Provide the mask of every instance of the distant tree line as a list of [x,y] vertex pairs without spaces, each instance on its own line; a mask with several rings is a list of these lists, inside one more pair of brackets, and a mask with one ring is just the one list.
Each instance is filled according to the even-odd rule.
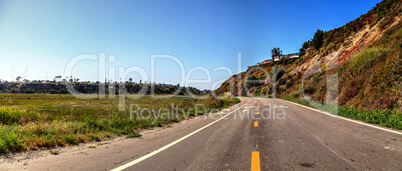
[[[181,95],[188,95],[187,88],[193,95],[202,95],[211,92],[207,90],[202,91],[196,88],[192,87],[181,87],[178,85],[164,84],[160,84],[138,83],[127,82],[125,83],[121,83],[120,85],[124,84],[125,91],[119,91],[119,84],[105,84],[105,93],[109,94],[110,91],[114,91],[116,95],[122,92],[133,94],[141,93],[150,94],[153,87],[155,94],[174,94],[180,88],[182,89],[176,94]],[[40,83],[24,83],[8,82],[0,83],[0,93],[11,93],[34,94],[36,93],[41,94],[70,94],[66,87],[66,84],[56,83],[46,83],[48,84]],[[72,84],[75,90],[81,93],[86,94],[99,93],[99,83],[83,83],[77,82]]]

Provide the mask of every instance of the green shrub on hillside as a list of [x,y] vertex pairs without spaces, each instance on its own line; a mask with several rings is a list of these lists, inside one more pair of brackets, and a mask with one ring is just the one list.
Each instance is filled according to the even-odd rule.
[[317,30],[312,40],[312,43],[315,49],[318,50],[319,50],[321,46],[322,46],[324,42],[323,41],[324,31],[320,30]]
[[381,60],[386,58],[388,53],[391,52],[387,49],[379,48],[369,48],[364,50],[354,57],[351,61],[351,68],[352,70],[354,75],[360,75],[364,72],[370,67],[374,65]]

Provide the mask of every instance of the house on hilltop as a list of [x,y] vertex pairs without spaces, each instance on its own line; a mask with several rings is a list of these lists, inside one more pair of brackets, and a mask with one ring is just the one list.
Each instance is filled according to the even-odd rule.
[[274,56],[274,61],[278,61],[283,58],[289,59],[294,58],[299,58],[300,57],[300,53],[294,53],[290,54],[282,55]]
[[282,55],[274,56],[274,59],[271,59],[265,60],[254,65],[250,66],[247,67],[249,68],[261,65],[270,63],[274,61],[278,61],[283,58],[289,59],[294,58],[298,58],[300,57],[300,53],[294,53],[290,54]]

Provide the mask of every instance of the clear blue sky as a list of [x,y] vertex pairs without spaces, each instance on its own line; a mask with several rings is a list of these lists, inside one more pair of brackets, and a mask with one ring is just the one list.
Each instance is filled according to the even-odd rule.
[[[110,66],[122,66],[127,68],[131,66],[140,66],[150,74],[150,56],[154,54],[168,54],[179,58],[183,63],[187,72],[192,68],[198,66],[205,67],[210,71],[213,81],[225,79],[231,76],[225,71],[213,72],[216,67],[227,67],[237,74],[237,53],[242,52],[242,71],[246,70],[247,66],[254,64],[270,57],[270,50],[274,47],[280,47],[284,53],[290,53],[297,52],[304,41],[309,40],[317,29],[328,30],[341,26],[367,12],[381,0],[357,0],[353,1],[341,0],[315,0],[309,1],[289,0],[268,1],[264,0],[164,0],[86,1],[59,0],[33,1],[27,0],[5,1],[0,1],[0,79],[7,80],[14,80],[19,75],[31,80],[46,79],[52,80],[55,75],[64,75],[65,66],[74,57],[81,54],[105,52],[107,56],[111,54],[116,55],[116,62],[106,64]],[[174,62],[167,60],[156,60],[156,82],[176,84],[180,82],[180,75],[178,67]],[[85,61],[75,66],[72,76],[85,80],[98,81],[97,62]],[[198,70],[189,78],[194,79],[206,79],[205,74]],[[211,89],[211,84],[193,84],[192,86],[202,89]],[[136,82],[140,79],[138,74],[130,74]]]

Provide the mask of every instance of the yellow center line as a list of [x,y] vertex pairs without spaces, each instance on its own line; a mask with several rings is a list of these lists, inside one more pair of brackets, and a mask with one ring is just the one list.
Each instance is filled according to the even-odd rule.
[[260,158],[259,151],[252,151],[251,166],[251,171],[258,171],[262,170],[260,168]]
[[258,121],[255,121],[254,123],[254,127],[258,127]]

